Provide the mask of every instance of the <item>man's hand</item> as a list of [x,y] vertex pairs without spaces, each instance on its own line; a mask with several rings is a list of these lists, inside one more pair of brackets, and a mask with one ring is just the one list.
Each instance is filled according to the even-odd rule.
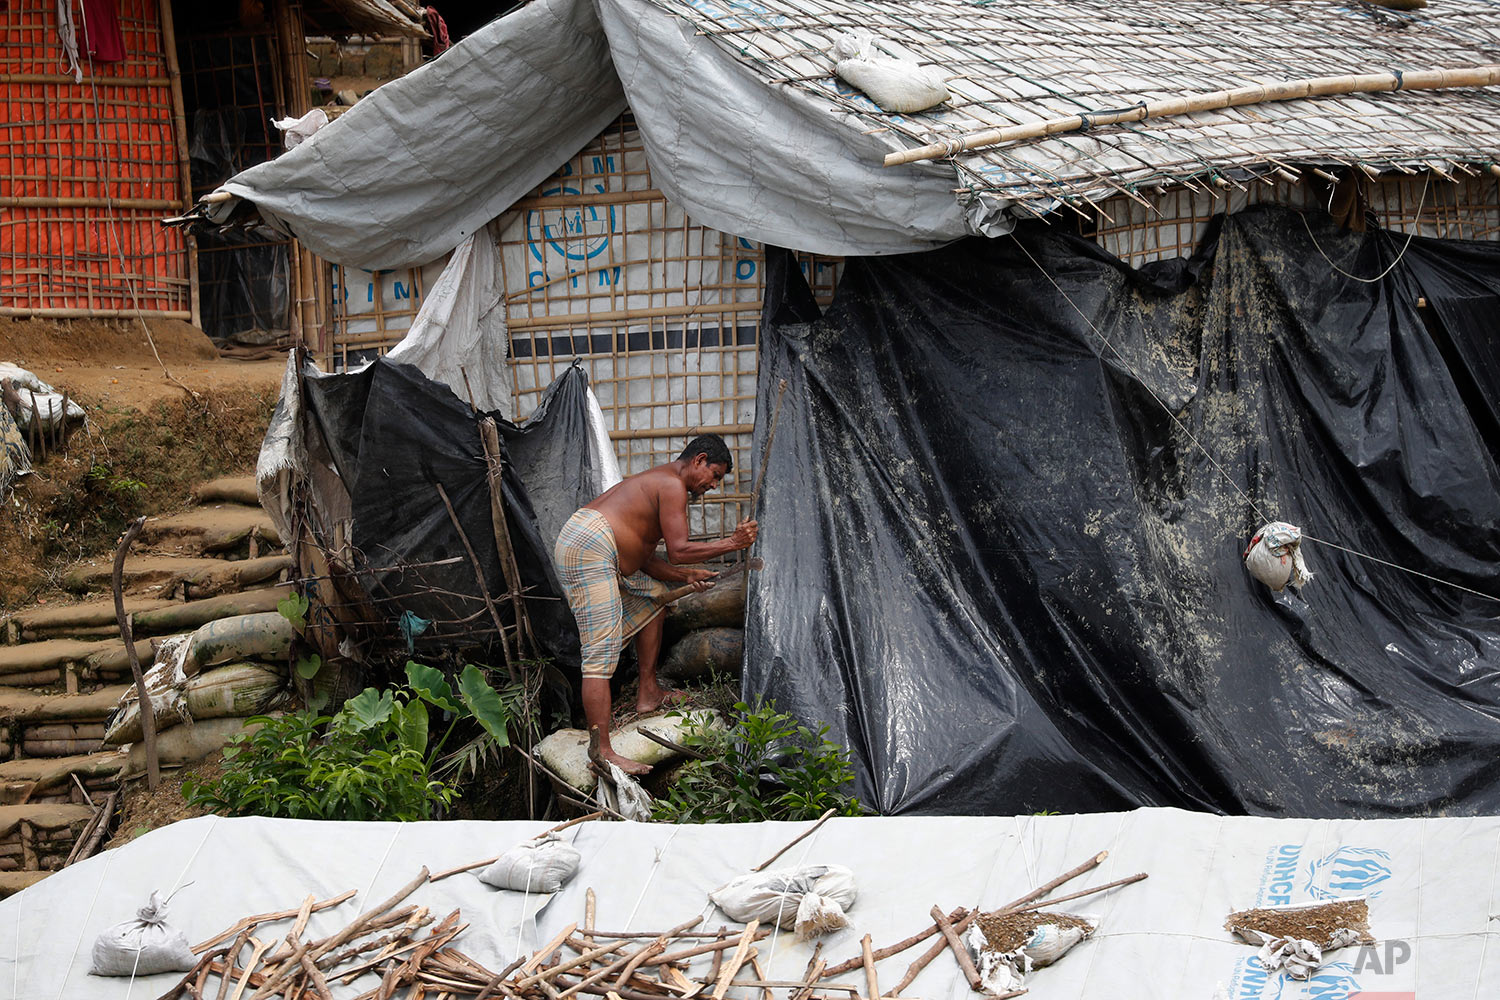
[[736,549],[746,549],[754,543],[758,535],[758,522],[753,519],[746,519],[739,523],[731,537]]
[[681,571],[682,575],[682,582],[692,584],[695,592],[702,592],[711,589],[714,585],[713,581],[717,574],[699,567],[683,567]]

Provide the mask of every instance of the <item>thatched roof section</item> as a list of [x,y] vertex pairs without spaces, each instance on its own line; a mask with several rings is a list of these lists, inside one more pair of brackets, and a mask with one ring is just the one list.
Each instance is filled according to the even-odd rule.
[[[897,150],[982,130],[1247,85],[1323,76],[1470,67],[1500,63],[1500,4],[1441,0],[1424,10],[1401,14],[1357,2],[1245,2],[1241,0],[741,0],[651,0],[710,37],[773,86],[795,88],[849,117],[851,128],[888,135]],[[1305,167],[1357,166],[1377,172],[1433,169],[1450,174],[1488,170],[1500,157],[1500,88],[1322,97],[1147,120],[962,153],[952,159],[963,192],[1009,200],[1040,215],[1064,203],[1083,208],[1116,194],[1164,184],[1226,184],[1259,174],[1299,175]],[[905,116],[886,113],[834,76],[834,38],[860,27],[874,32],[888,52],[941,68],[953,99],[928,112]]]
[[424,38],[428,36],[418,5],[408,0],[310,0],[304,7],[308,17],[325,30],[334,30],[330,25],[347,26],[359,32],[380,36],[403,36]]

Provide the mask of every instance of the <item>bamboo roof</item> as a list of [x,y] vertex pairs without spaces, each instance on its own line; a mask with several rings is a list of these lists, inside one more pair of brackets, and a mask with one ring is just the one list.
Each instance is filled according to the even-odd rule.
[[[888,135],[893,151],[953,139],[971,132],[1129,106],[1145,101],[1311,77],[1473,67],[1500,63],[1500,4],[1478,0],[1439,0],[1427,9],[1401,13],[1353,1],[1251,2],[1237,0],[649,0],[711,38],[772,87],[792,87],[844,116],[856,131]],[[1166,185],[1222,185],[1255,176],[1299,177],[1305,168],[1359,167],[1369,172],[1435,170],[1443,176],[1489,170],[1500,156],[1500,87],[1318,97],[1164,117],[966,151],[944,159],[957,171],[959,195],[1002,198],[1039,215],[1065,204],[1081,209],[1117,194]],[[952,98],[931,111],[908,115],[886,113],[834,75],[833,42],[840,34],[863,28],[873,33],[887,53],[941,69]]]
[[316,18],[328,10],[340,22],[360,32],[381,36],[403,36],[423,38],[429,37],[419,8],[409,0],[310,0],[306,8],[308,13]]

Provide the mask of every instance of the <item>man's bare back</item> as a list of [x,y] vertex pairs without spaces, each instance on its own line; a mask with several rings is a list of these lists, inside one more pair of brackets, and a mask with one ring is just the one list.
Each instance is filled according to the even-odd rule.
[[618,570],[624,576],[643,569],[657,579],[692,582],[688,577],[704,575],[668,571],[663,561],[654,557],[658,542],[666,542],[667,563],[674,567],[698,562],[747,547],[756,539],[757,525],[752,519],[740,523],[732,537],[712,542],[693,542],[688,538],[687,501],[719,485],[727,471],[725,464],[707,462],[707,455],[700,454],[690,461],[679,459],[628,477],[585,506],[600,512],[610,524],[618,552]]

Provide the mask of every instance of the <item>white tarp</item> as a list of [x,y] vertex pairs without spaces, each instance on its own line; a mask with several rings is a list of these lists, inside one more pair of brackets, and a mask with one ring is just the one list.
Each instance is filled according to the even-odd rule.
[[[835,819],[782,856],[777,867],[830,863],[850,866],[859,887],[849,928],[826,937],[823,956],[833,963],[858,954],[860,937],[869,932],[878,948],[929,926],[929,907],[1000,906],[1106,848],[1106,863],[1055,894],[1146,871],[1150,879],[1065,906],[1103,919],[1098,935],[1027,980],[1036,1000],[1106,997],[1116,1000],[1348,1000],[1362,991],[1461,1000],[1500,995],[1500,944],[1487,946],[1500,929],[1500,817],[1344,821],[1221,817],[1167,809],[1076,816]],[[313,915],[307,934],[323,936],[347,924],[362,907],[386,898],[425,865],[435,871],[491,857],[548,826],[542,822],[346,824],[206,817],[177,824],[52,876],[0,905],[0,990],[23,1000],[116,1000],[128,992],[123,983],[86,976],[90,943],[99,932],[136,912],[154,890],[173,891],[172,920],[196,944],[250,914],[297,907],[310,891],[323,899],[354,887],[357,900]],[[519,952],[534,950],[582,913],[588,888],[598,895],[597,925],[612,930],[663,930],[703,912],[708,930],[730,922],[709,905],[705,894],[774,854],[808,824],[704,826],[592,823],[565,832],[583,856],[579,873],[542,908],[538,898],[490,889],[471,872],[422,887],[408,900],[441,915],[459,907],[470,926],[454,945],[497,972]],[[1230,911],[1250,906],[1357,896],[1368,898],[1376,947],[1337,950],[1307,983],[1262,970],[1252,947],[1234,943],[1221,925]],[[812,948],[785,931],[757,946],[770,979],[801,979]],[[971,993],[946,955],[930,965],[905,994],[930,1000],[962,1000]],[[898,980],[919,948],[878,964],[883,990]],[[132,986],[131,996],[157,997],[177,980],[166,974]],[[341,999],[371,988],[368,978],[334,990]],[[757,992],[731,989],[730,1000],[758,1000]],[[858,970],[838,980],[865,986]]]
[[[284,155],[238,174],[221,188],[254,202],[265,220],[291,232],[314,253],[340,264],[374,270],[415,266],[435,259],[478,230],[543,179],[617,117],[626,106],[602,32],[588,0],[538,0],[479,31],[410,75],[376,89],[341,117]],[[223,219],[233,207],[233,201],[213,206],[212,218]]]
[[[261,215],[328,260],[369,270],[408,267],[435,259],[478,231],[595,137],[629,102],[644,135],[654,182],[698,223],[752,240],[830,255],[899,253],[931,248],[967,234],[952,167],[927,163],[892,169],[880,165],[893,140],[869,135],[851,116],[794,89],[772,87],[682,18],[635,0],[592,0],[536,0],[468,37],[433,62],[372,92],[344,115],[280,157],[237,174],[221,189],[255,203]],[[233,201],[210,207],[211,218],[227,219]]]

